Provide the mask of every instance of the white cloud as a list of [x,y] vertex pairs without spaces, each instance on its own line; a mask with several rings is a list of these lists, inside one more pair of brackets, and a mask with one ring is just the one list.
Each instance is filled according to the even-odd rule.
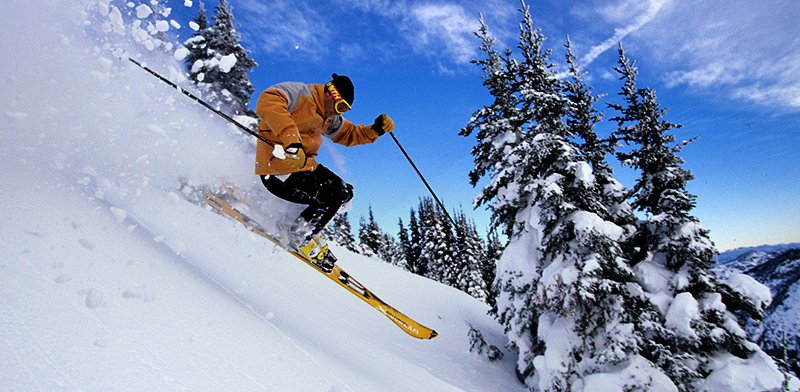
[[[377,22],[396,27],[404,38],[406,44],[416,53],[423,54],[436,59],[441,72],[444,63],[466,64],[476,56],[480,44],[474,34],[478,27],[479,16],[483,14],[494,34],[501,41],[509,36],[509,28],[515,27],[517,22],[509,23],[510,18],[516,16],[516,7],[520,4],[503,0],[480,0],[437,2],[406,0],[397,1],[385,0],[352,0],[347,4],[362,11],[376,13],[380,18]],[[443,67],[449,70],[443,73],[450,74],[449,67]]]
[[320,60],[336,50],[342,50],[342,60],[349,61],[366,53],[383,53],[378,57],[386,61],[410,51],[431,58],[440,71],[464,64],[475,58],[480,44],[474,34],[478,27],[478,20],[481,13],[500,42],[515,34],[518,3],[501,0],[432,1],[426,0],[356,0],[320,7],[318,2],[307,0],[237,0],[235,12],[247,40],[258,45],[254,49],[276,56],[302,57],[312,60]]
[[[595,2],[572,7],[569,14],[577,17],[580,22],[563,27],[570,36],[578,37],[576,48],[586,48],[580,62],[585,68],[603,54],[603,61],[612,57],[604,54],[623,41],[631,56],[651,71],[661,74],[668,88],[686,88],[792,111],[800,111],[800,41],[797,37],[797,22],[800,18],[800,2],[769,0],[765,3],[746,0],[729,0],[724,2],[659,0],[638,1],[626,0],[621,2]],[[598,31],[604,28],[611,32],[604,35]]]
[[800,109],[800,83],[795,83],[788,85],[782,85],[774,84],[765,86],[757,83],[743,87],[734,89],[732,94],[734,98],[739,98],[764,105],[772,105],[796,111]]
[[769,4],[757,3],[744,0],[730,0],[723,4],[676,2],[670,10],[641,32],[636,38],[638,44],[661,70],[669,87],[687,87],[723,93],[735,98],[795,111],[800,109],[800,42],[797,38],[796,20],[800,20],[800,2],[773,2]]
[[440,62],[437,62],[437,70],[438,74],[445,76],[453,76],[457,73],[453,69],[445,65]]
[[295,56],[302,55],[311,58],[319,58],[328,51],[328,47],[334,34],[325,17],[318,11],[320,7],[313,7],[298,1],[274,1],[266,2],[259,0],[241,0],[236,3],[237,7],[235,11],[237,20],[242,20],[241,24],[247,26],[248,37],[259,46],[257,50],[276,55]]
[[360,61],[366,57],[366,53],[361,45],[357,43],[342,43],[339,47],[338,52],[344,61],[349,62],[356,62]]
[[672,87],[679,86],[683,84],[705,87],[717,84],[732,84],[741,81],[745,76],[746,63],[742,61],[722,62],[724,61],[714,61],[704,66],[690,70],[673,71],[666,74],[666,83],[668,87]]
[[614,29],[613,35],[599,44],[594,46],[582,57],[580,63],[587,67],[590,64],[600,55],[610,49],[615,47],[622,39],[639,30],[649,22],[653,20],[668,0],[651,0],[643,2],[636,0],[629,0],[624,2],[609,6],[604,7],[599,10],[599,14],[612,23],[624,23],[624,26]]
[[413,6],[408,12],[413,22],[406,28],[410,34],[411,44],[421,51],[438,52],[447,56],[458,63],[467,63],[476,56],[477,48],[473,33],[478,29],[478,15],[470,15],[461,5],[449,4],[436,5],[430,4],[422,4]]

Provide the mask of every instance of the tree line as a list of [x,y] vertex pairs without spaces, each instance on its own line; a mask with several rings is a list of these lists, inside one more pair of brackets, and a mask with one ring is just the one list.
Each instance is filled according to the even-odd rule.
[[397,238],[383,230],[377,223],[370,207],[367,218],[361,217],[356,235],[351,225],[347,211],[338,214],[326,230],[326,237],[354,252],[378,258],[414,273],[448,285],[465,292],[482,301],[493,304],[496,291],[492,286],[495,276],[495,265],[502,251],[503,245],[497,233],[490,230],[485,240],[479,233],[474,222],[462,211],[456,212],[453,226],[443,209],[429,197],[421,198],[418,207],[411,209],[407,223],[402,218],[398,219]]

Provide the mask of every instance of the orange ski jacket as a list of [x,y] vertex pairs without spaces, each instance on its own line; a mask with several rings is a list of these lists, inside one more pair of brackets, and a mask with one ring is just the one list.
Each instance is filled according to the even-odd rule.
[[[259,134],[272,143],[257,140],[255,171],[256,175],[278,175],[301,171],[314,171],[317,166],[316,157],[324,136],[338,144],[349,146],[372,143],[380,136],[368,125],[356,125],[337,114],[325,119],[325,93],[323,84],[308,84],[297,82],[283,82],[270,87],[260,94],[256,107],[256,112],[260,119],[258,128]],[[307,157],[306,165],[298,169],[287,164],[273,155],[274,145],[290,146],[297,143],[302,144]]]

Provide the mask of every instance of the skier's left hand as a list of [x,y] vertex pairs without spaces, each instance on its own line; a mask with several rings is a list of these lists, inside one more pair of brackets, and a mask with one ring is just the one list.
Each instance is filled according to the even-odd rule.
[[374,130],[380,135],[382,135],[386,132],[392,132],[395,126],[393,120],[385,113],[378,116],[371,127]]
[[300,169],[304,168],[307,162],[307,157],[305,153],[304,147],[300,143],[296,143],[289,146],[285,148],[285,158],[284,162],[289,165],[295,168]]

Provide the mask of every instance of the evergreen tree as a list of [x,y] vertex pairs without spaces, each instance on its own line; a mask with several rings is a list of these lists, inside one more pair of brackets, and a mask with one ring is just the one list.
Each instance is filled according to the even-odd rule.
[[389,234],[385,233],[379,226],[376,221],[371,206],[369,212],[368,221],[363,218],[360,221],[359,233],[360,247],[360,252],[366,255],[379,258],[389,263],[400,267],[404,269],[408,269],[403,247]]
[[496,302],[496,298],[499,291],[497,284],[495,283],[497,263],[503,252],[503,247],[496,230],[489,230],[487,237],[486,251],[480,267],[482,278],[487,286],[487,302],[491,307],[491,314],[497,315]]
[[[665,110],[658,104],[654,89],[636,87],[637,70],[620,44],[618,65],[615,69],[624,83],[621,93],[625,105],[609,104],[618,111],[616,138],[631,146],[630,151],[617,153],[621,162],[639,171],[640,175],[633,189],[633,206],[647,216],[638,223],[637,234],[633,241],[638,250],[635,261],[639,280],[645,282],[646,296],[660,308],[659,320],[641,327],[649,334],[647,354],[664,369],[683,391],[704,390],[703,381],[715,376],[713,372],[725,363],[739,363],[755,354],[762,356],[761,350],[749,340],[731,312],[741,311],[743,307],[759,316],[762,309],[758,309],[751,300],[719,284],[709,270],[717,253],[708,232],[690,212],[695,206],[695,197],[686,190],[687,183],[692,179],[691,173],[682,167],[684,161],[677,155],[688,142],[676,144],[672,130],[681,127],[664,120]],[[658,275],[658,282],[653,282],[652,275]]]
[[513,183],[519,183],[521,179],[517,167],[525,163],[518,151],[526,146],[524,125],[529,121],[523,115],[520,107],[521,101],[515,75],[518,64],[511,57],[511,51],[507,49],[503,55],[495,49],[495,40],[490,34],[487,26],[481,16],[479,30],[475,35],[482,40],[481,50],[486,54],[486,58],[471,61],[483,70],[483,84],[488,90],[494,100],[491,104],[476,111],[467,126],[461,130],[460,135],[469,136],[476,131],[477,144],[472,150],[475,164],[470,173],[470,182],[474,187],[482,177],[488,175],[492,180],[481,190],[475,201],[475,206],[486,205],[492,213],[492,226],[502,228],[504,234],[511,235],[515,228],[515,218],[518,212],[523,206],[524,201],[517,193],[504,191]]
[[430,197],[421,200],[419,207],[420,250],[419,263],[426,266],[426,277],[448,285],[455,286],[455,259],[452,253],[452,249],[454,245],[454,237],[449,219],[444,214],[441,209]]
[[381,251],[378,257],[391,264],[407,270],[407,265],[402,247],[398,243],[392,236],[386,233],[382,233],[382,240]]
[[[203,28],[186,42],[185,46],[190,50],[190,57],[186,61],[191,63],[190,70],[190,78],[204,91],[209,101],[216,102],[222,109],[230,111],[235,114],[255,116],[253,112],[248,107],[249,99],[255,91],[247,75],[257,64],[254,60],[249,57],[249,52],[240,44],[241,38],[233,21],[233,14],[227,0],[220,0],[213,17],[213,25]],[[199,17],[196,21],[202,28],[201,22],[205,20],[204,12],[201,5]]]
[[361,247],[363,254],[370,256],[381,256],[383,252],[383,233],[375,220],[371,206],[370,205],[369,210],[368,222],[362,217],[360,221],[359,236],[360,247]]
[[481,271],[482,263],[486,258],[485,249],[482,241],[473,222],[469,221],[462,210],[456,215],[455,222],[456,242],[452,252],[455,257],[454,276],[456,288],[467,293],[475,298],[485,302],[487,301],[487,285],[484,280]]
[[209,27],[207,18],[205,12],[204,4],[201,0],[198,5],[198,15],[194,22],[198,25],[197,32],[201,32],[205,30]]
[[354,236],[352,230],[347,211],[337,214],[333,219],[330,231],[328,238],[340,245],[353,252],[360,253]]
[[205,35],[209,33],[208,19],[205,14],[204,4],[201,0],[198,5],[198,16],[193,20],[198,26],[197,30],[182,44],[189,52],[184,59],[184,65],[188,71],[190,80],[195,84],[199,84],[204,83],[205,77],[205,73],[203,67],[205,63],[213,58],[213,54],[208,49],[208,41]]
[[410,211],[410,221],[409,225],[410,239],[410,243],[408,247],[404,249],[405,253],[408,270],[414,273],[422,276],[426,276],[428,271],[427,265],[420,257],[422,246],[422,242],[421,233],[417,217],[413,209]]
[[[399,237],[399,246],[402,252],[402,256],[405,263],[405,268],[411,272],[411,266],[414,262],[410,261],[409,257],[412,253],[412,245],[411,240],[408,229],[404,225],[402,218],[398,218],[398,225],[399,229],[398,233]],[[413,209],[412,212],[413,215]]]
[[[568,102],[566,124],[572,137],[579,140],[576,145],[583,159],[591,165],[597,189],[602,198],[602,204],[614,223],[625,229],[623,245],[627,244],[627,240],[635,231],[636,218],[630,205],[627,201],[628,193],[624,186],[614,178],[612,169],[607,162],[607,156],[615,154],[616,141],[613,137],[604,139],[600,138],[595,131],[595,126],[602,120],[602,114],[597,111],[594,106],[599,98],[592,94],[591,88],[582,80],[586,72],[581,71],[572,49],[571,43],[567,37],[566,52],[566,61],[569,71],[569,78],[564,84],[564,92]],[[631,250],[623,247],[627,254]]]
[[[530,127],[524,142],[531,143],[536,143],[540,135],[555,135],[561,137],[568,137],[564,120],[567,113],[568,103],[562,92],[563,86],[555,74],[555,64],[550,62],[551,50],[544,48],[545,36],[540,29],[535,27],[527,5],[522,1],[523,22],[520,27],[520,35],[518,48],[522,57],[521,64],[517,67],[515,76],[522,99],[522,108],[523,118],[527,120],[525,125]],[[529,145],[526,149],[520,152],[528,156],[531,150]]]
[[583,157],[592,166],[595,177],[606,176],[611,176],[612,172],[606,161],[606,155],[614,153],[613,144],[608,140],[601,140],[595,132],[595,126],[602,120],[602,114],[593,107],[599,98],[592,94],[591,88],[582,80],[586,73],[581,71],[575,57],[569,38],[567,38],[566,51],[566,60],[569,70],[570,79],[564,83],[565,95],[568,101],[568,115],[566,123],[571,133],[583,141],[577,145]]

